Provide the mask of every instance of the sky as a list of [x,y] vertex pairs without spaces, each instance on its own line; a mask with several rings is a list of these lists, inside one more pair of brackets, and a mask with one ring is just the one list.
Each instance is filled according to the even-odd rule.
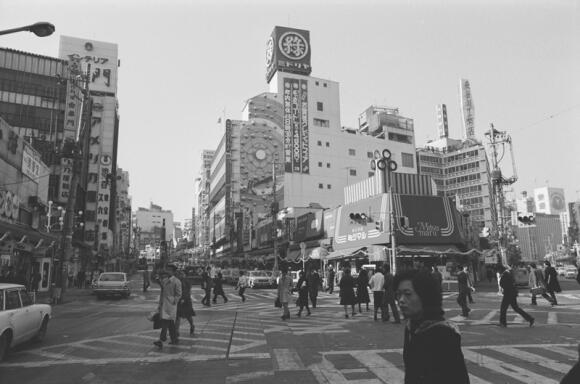
[[[194,181],[200,170],[202,149],[215,149],[224,132],[223,118],[240,119],[245,100],[268,90],[265,78],[265,46],[272,29],[277,25],[309,30],[312,50],[312,76],[337,81],[340,85],[341,126],[356,127],[358,115],[370,105],[398,107],[402,115],[414,119],[417,146],[436,138],[436,104],[447,104],[450,137],[462,138],[458,89],[460,77],[470,80],[475,112],[476,135],[482,140],[491,123],[512,137],[518,180],[511,188],[513,195],[547,185],[564,188],[567,202],[580,199],[580,2],[575,0],[461,1],[280,0],[246,1],[216,0],[211,1],[35,0],[0,0],[0,30],[48,20],[57,27],[54,35],[40,39],[29,32],[0,36],[0,46],[56,57],[60,34],[118,44],[120,61],[118,91],[120,122],[118,166],[129,172],[133,209],[148,207],[150,202],[172,211],[177,222],[191,217],[191,209],[195,206]],[[499,163],[506,178],[514,175],[509,154]]]

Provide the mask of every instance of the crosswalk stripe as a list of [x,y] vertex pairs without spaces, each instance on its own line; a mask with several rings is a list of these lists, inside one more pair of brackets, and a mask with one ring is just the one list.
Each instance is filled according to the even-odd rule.
[[556,312],[548,312],[547,324],[556,324],[558,323],[557,314]]
[[473,363],[518,380],[526,382],[528,384],[558,384],[556,381],[534,373],[528,370],[512,364],[508,364],[493,358],[465,348],[463,351],[465,358]]
[[375,352],[369,351],[359,351],[352,353],[352,356],[369,369],[375,375],[388,383],[402,383],[404,380],[404,371],[379,355]]
[[300,370],[304,370],[304,365],[301,360],[298,354],[295,350],[291,349],[282,349],[276,348],[271,351],[273,351],[273,355],[276,364],[277,370],[281,371]]
[[572,358],[578,358],[578,353],[573,351],[566,348],[555,346],[551,346],[549,349],[549,350],[566,356]]
[[516,314],[512,322],[516,324],[523,324],[524,322],[524,321],[523,317],[518,314]]
[[558,362],[549,358],[525,351],[521,349],[518,349],[506,346],[495,350],[496,351],[506,355],[531,362],[543,367],[559,372],[567,372],[571,367],[571,365],[566,364]]
[[493,310],[488,313],[481,319],[473,322],[472,324],[476,325],[488,323],[495,317],[498,311],[497,310]]

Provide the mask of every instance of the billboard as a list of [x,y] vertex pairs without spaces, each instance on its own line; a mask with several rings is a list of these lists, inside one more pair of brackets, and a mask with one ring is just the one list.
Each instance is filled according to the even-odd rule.
[[311,74],[311,50],[309,36],[310,31],[276,26],[266,44],[266,78],[269,83],[276,71],[307,75]]
[[449,136],[448,127],[448,121],[446,105],[444,104],[439,104],[436,109],[437,113],[437,117],[438,137],[441,138],[446,138]]
[[474,113],[474,108],[469,80],[461,79],[460,82],[460,99],[462,119],[463,126],[464,130],[463,135],[464,139],[468,139],[475,138]]
[[118,50],[117,44],[110,43],[66,36],[61,36],[59,48],[59,58],[72,62],[76,61],[80,62],[82,71],[85,72],[90,64],[89,83],[89,87],[92,92],[102,92],[116,94],[117,86]]
[[307,81],[293,78],[283,78],[284,95],[283,108],[284,156],[285,172],[290,173],[300,173],[309,174],[309,137],[308,114],[308,92]]

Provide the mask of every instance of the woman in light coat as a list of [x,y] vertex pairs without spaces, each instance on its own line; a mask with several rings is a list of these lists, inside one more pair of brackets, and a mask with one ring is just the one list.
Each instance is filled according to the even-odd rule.
[[293,287],[292,277],[288,274],[288,270],[287,266],[280,266],[281,275],[279,281],[277,290],[278,294],[278,298],[282,304],[283,310],[282,320],[290,319],[290,314],[288,304],[292,295],[292,291]]
[[178,340],[175,326],[175,322],[177,317],[177,307],[182,295],[182,290],[181,283],[178,278],[174,276],[175,270],[173,267],[169,267],[169,272],[164,271],[160,273],[160,280],[161,290],[158,309],[161,321],[161,327],[160,339],[153,343],[160,348],[163,346],[163,342],[167,340],[167,330],[169,330],[170,340],[171,338],[170,344],[177,344]]

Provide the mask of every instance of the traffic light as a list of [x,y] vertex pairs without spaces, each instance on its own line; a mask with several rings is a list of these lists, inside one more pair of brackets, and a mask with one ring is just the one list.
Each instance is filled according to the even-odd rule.
[[371,219],[367,214],[363,213],[351,213],[350,212],[349,217],[353,222],[363,225],[366,225]]
[[375,221],[375,227],[379,232],[383,232],[384,230],[383,221],[381,220],[377,220],[379,221]]
[[521,227],[522,226],[535,226],[535,218],[533,214],[532,213],[528,213],[524,215],[519,215],[518,213],[518,221]]

